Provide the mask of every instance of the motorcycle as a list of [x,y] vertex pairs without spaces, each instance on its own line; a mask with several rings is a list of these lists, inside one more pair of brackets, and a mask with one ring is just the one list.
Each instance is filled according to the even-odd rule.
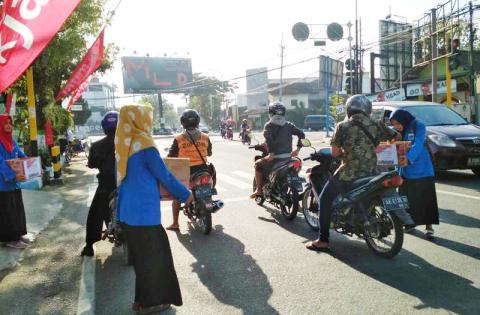
[[[409,206],[407,197],[398,195],[397,189],[402,183],[402,179],[396,171],[387,171],[374,176],[362,178],[353,182],[349,191],[337,196],[332,205],[331,227],[337,232],[349,236],[355,235],[365,239],[368,247],[377,255],[387,258],[393,258],[402,248],[404,236],[403,225],[415,224],[406,210]],[[324,187],[339,164],[332,156],[330,148],[325,148],[318,151],[313,148],[315,152],[303,160],[312,160],[320,163],[307,171],[308,182],[302,197],[302,208],[307,224],[314,230],[319,230],[319,217],[320,213],[319,204],[320,195]],[[309,140],[302,145],[311,147]]]
[[247,128],[243,129],[240,135],[242,143],[243,144],[248,143],[246,144],[251,145],[251,132],[250,128]]
[[222,126],[220,129],[220,133],[222,138],[226,138],[226,127]]
[[[300,194],[303,190],[303,182],[306,180],[298,176],[302,166],[302,162],[299,158],[293,157],[287,161],[278,162],[273,166],[271,172],[267,177],[264,173],[263,184],[263,196],[257,196],[254,201],[260,206],[266,201],[280,209],[283,216],[289,220],[293,220],[296,216],[299,209]],[[254,149],[261,152],[263,154],[255,156],[255,161],[268,155],[268,149],[263,145],[254,145],[249,147],[249,149]],[[253,184],[253,191],[256,191],[256,181],[254,177]]]
[[191,221],[199,226],[204,234],[207,235],[211,232],[212,226],[212,214],[216,212],[223,207],[224,203],[220,200],[213,200],[212,196],[217,194],[215,187],[215,178],[207,171],[201,171],[191,175],[191,188],[193,195],[193,201],[189,206],[184,205],[181,209],[183,212]]
[[233,129],[230,125],[228,128],[227,126],[226,138],[230,140],[233,140]]

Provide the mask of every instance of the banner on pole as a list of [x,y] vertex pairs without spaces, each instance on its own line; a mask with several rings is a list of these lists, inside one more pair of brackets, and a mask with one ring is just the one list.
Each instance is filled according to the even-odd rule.
[[79,88],[82,83],[86,81],[91,74],[101,65],[103,57],[104,49],[104,31],[102,31],[80,63],[76,67],[63,89],[58,93],[55,99],[58,101],[75,92]]
[[75,91],[68,104],[67,109],[69,111],[71,111],[72,107],[86,90],[88,88],[88,84],[89,84],[92,78],[92,75],[90,75]]
[[33,62],[44,49],[56,34],[70,15],[80,2],[80,0],[73,0],[65,1],[61,0],[37,1],[4,0],[0,20],[0,92],[4,91],[18,79]]

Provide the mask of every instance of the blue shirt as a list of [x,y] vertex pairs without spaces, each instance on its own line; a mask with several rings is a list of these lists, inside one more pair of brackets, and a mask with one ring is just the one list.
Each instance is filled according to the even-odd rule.
[[160,184],[178,200],[183,203],[189,198],[190,191],[169,172],[161,158],[159,152],[154,148],[148,148],[134,154],[128,159],[126,176],[121,183],[118,190],[118,215],[119,221],[132,226],[153,226],[161,224],[160,200],[160,194],[158,184]]
[[416,179],[434,176],[434,169],[426,144],[426,128],[424,124],[417,120],[413,120],[405,130],[403,133],[403,140],[412,142],[411,149],[407,152],[408,166],[400,168],[400,173],[404,178],[411,179]]
[[16,173],[10,168],[6,162],[6,160],[26,157],[26,156],[14,140],[14,147],[11,153],[7,152],[3,145],[0,144],[0,191],[13,191],[20,188],[19,183],[15,182]]

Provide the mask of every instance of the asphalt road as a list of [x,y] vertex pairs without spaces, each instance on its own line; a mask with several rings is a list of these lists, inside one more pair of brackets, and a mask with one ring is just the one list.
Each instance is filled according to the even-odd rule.
[[[425,240],[422,230],[417,230],[414,235],[406,235],[403,250],[391,261],[374,256],[363,241],[333,233],[331,242],[333,254],[309,252],[303,246],[317,235],[308,228],[301,215],[291,222],[283,219],[280,212],[269,207],[260,207],[247,198],[251,191],[254,152],[237,141],[229,141],[212,136],[214,155],[212,159],[217,169],[219,197],[225,202],[225,207],[213,216],[214,229],[210,235],[204,236],[187,222],[186,217],[180,217],[181,229],[180,233],[168,232],[184,300],[184,306],[168,310],[165,314],[318,314],[326,313],[349,314],[416,314],[480,314],[480,180],[468,171],[446,172],[436,181],[441,223],[435,229],[436,236],[433,242]],[[124,265],[121,251],[105,241],[97,244],[96,271],[96,314],[131,314],[130,308],[134,295],[134,278],[133,269]],[[170,205],[162,202],[162,221],[165,226],[171,223]],[[316,147],[325,146],[319,134],[312,133],[308,135]],[[169,146],[173,138],[156,139],[159,147]],[[309,149],[303,149],[302,155],[306,155]]]

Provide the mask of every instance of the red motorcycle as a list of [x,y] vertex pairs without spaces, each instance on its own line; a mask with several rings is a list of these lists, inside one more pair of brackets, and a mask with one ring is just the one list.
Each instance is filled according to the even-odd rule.
[[233,128],[231,126],[227,127],[227,129],[226,138],[230,140],[233,140]]

